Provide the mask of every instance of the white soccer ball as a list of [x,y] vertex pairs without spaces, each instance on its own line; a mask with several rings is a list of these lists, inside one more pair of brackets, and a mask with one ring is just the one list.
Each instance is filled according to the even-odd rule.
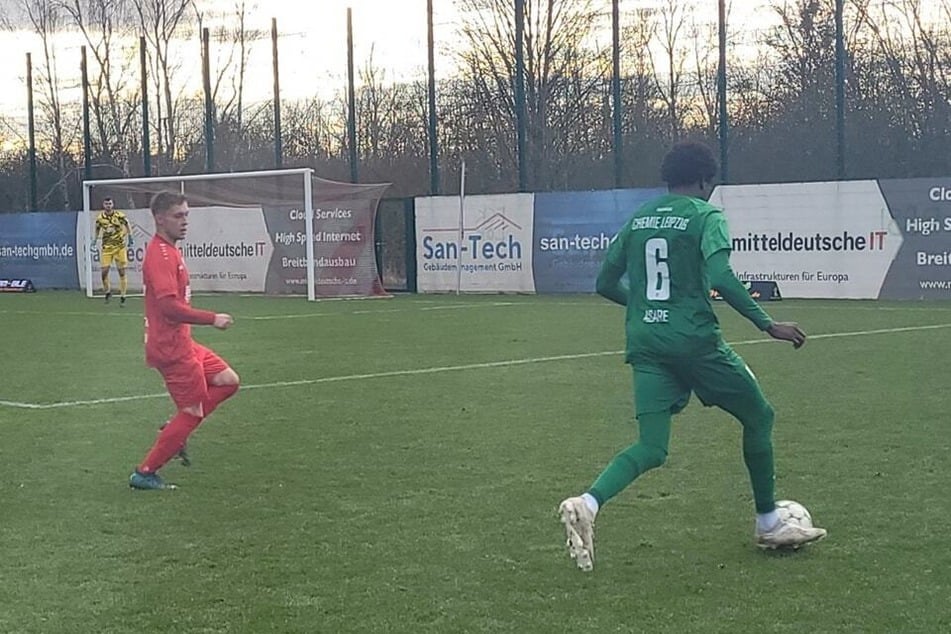
[[813,528],[813,523],[810,512],[801,504],[795,501],[789,500],[781,500],[776,502],[776,509],[780,517],[784,521],[790,521],[804,528]]

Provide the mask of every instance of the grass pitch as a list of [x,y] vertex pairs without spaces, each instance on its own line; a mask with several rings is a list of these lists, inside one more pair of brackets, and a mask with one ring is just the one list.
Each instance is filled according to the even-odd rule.
[[951,551],[947,548],[951,442],[945,373],[951,352],[951,304],[789,301],[766,305],[775,318],[799,321],[813,337],[802,350],[762,341],[762,335],[724,306],[719,308],[727,337],[753,368],[778,412],[775,433],[779,494],[805,503],[829,539],[794,555],[765,555],[752,546],[752,503],[740,452],[740,426],[722,412],[693,403],[675,421],[669,463],[642,478],[604,509],[598,519],[596,569],[584,575],[568,560],[554,509],[561,499],[584,489],[613,455],[634,440],[630,371],[622,362],[622,309],[593,297],[398,297],[386,300],[322,302],[254,297],[196,297],[196,306],[234,313],[237,325],[226,333],[195,327],[196,338],[217,350],[241,375],[245,388],[204,423],[189,443],[195,466],[170,465],[162,474],[181,488],[173,492],[131,492],[126,479],[173,410],[157,373],[142,364],[141,298],[120,309],[73,293],[0,296],[3,362],[0,366],[0,633],[249,632],[935,632],[951,630]]

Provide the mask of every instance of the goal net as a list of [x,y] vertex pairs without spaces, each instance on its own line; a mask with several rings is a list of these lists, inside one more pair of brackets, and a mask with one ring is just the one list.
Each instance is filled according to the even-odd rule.
[[192,291],[306,295],[309,299],[385,295],[375,256],[375,222],[378,203],[388,184],[366,185],[336,182],[315,177],[311,168],[267,171],[83,181],[83,213],[79,215],[77,234],[81,239],[80,282],[89,298],[101,290],[101,243],[93,244],[96,220],[104,200],[111,197],[116,210],[122,211],[129,220],[133,243],[125,249],[128,258],[127,279],[129,293],[141,293],[144,251],[155,230],[149,206],[152,195],[164,190],[185,194],[190,210],[187,237],[178,244],[189,270]]

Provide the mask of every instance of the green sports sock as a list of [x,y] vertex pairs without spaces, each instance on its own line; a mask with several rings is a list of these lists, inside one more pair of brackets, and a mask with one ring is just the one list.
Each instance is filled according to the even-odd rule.
[[744,449],[744,461],[748,470],[752,487],[756,512],[761,514],[771,512],[775,507],[775,478],[774,461],[772,447],[767,450],[751,452]]
[[600,475],[588,491],[597,500],[599,507],[618,494],[644,472],[662,465],[666,459],[669,442],[671,423],[671,415],[668,411],[659,413],[644,414],[638,417],[639,433],[639,441],[617,454]]
[[772,428],[775,415],[772,407],[764,400],[748,411],[740,411],[737,416],[743,426],[743,458],[749,474],[756,512],[761,514],[771,512],[775,507],[775,472],[772,439]]

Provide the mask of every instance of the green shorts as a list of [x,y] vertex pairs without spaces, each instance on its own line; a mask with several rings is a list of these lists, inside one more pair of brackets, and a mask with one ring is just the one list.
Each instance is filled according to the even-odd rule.
[[731,412],[744,410],[748,407],[766,403],[766,399],[754,375],[741,357],[732,350],[724,341],[714,351],[701,356],[684,358],[641,357],[635,356],[633,362],[635,407],[637,416],[666,411],[676,414],[685,408],[693,391],[705,406],[717,406]]

